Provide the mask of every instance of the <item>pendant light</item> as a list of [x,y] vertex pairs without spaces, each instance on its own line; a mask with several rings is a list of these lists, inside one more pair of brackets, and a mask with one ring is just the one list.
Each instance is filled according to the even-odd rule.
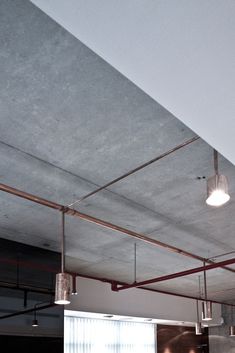
[[78,293],[77,294],[76,283],[76,277],[75,274],[72,278],[72,288],[71,295],[77,295]]
[[231,325],[229,327],[229,336],[235,336],[235,328],[234,324],[233,311],[233,307],[231,304]]
[[62,222],[61,243],[61,272],[57,274],[56,275],[55,299],[55,304],[63,305],[70,304],[70,297],[69,299],[70,293],[71,279],[71,275],[65,272],[65,234],[64,230],[65,226],[65,215],[63,211],[62,214]]
[[226,176],[222,175],[219,174],[218,169],[218,153],[215,149],[214,152],[214,167],[215,175],[207,179],[207,197],[206,202],[208,205],[218,207],[223,205],[229,201],[230,197],[228,193],[228,181]]
[[196,300],[196,304],[197,318],[197,322],[195,324],[195,334],[198,335],[202,335],[202,327],[201,323],[199,319],[199,311],[198,304],[198,300]]
[[[195,334],[198,335],[202,335],[202,325],[199,318],[199,309],[198,300],[196,300],[196,308],[197,320],[195,324]],[[201,298],[201,291],[200,276],[198,277],[199,285],[199,298]]]
[[[204,269],[204,301],[202,303],[202,320],[204,321],[208,321],[212,320],[212,305],[211,301],[208,301],[207,296],[207,287],[206,276],[206,272]],[[205,265],[205,260],[203,263],[204,267]]]
[[32,322],[32,327],[38,327],[39,326],[38,321],[36,315],[36,304],[34,307],[34,318]]

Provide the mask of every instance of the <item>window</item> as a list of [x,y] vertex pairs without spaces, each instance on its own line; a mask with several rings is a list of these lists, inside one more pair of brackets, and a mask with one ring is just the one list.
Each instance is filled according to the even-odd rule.
[[130,322],[116,321],[75,317],[71,316],[65,316],[64,329],[64,352],[67,353],[141,353],[155,353],[155,333],[154,324],[150,324]]

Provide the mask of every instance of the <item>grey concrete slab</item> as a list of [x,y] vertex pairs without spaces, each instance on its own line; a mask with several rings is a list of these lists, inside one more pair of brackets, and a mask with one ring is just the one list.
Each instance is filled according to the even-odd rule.
[[[1,70],[0,91],[0,178],[1,182],[62,204],[68,204],[116,177],[162,153],[193,136],[192,132],[167,111],[28,1],[1,0],[0,5],[0,66]],[[208,257],[234,250],[235,168],[221,156],[219,160],[220,170],[229,177],[231,200],[224,208],[216,209],[205,206],[206,179],[197,177],[208,177],[213,173],[212,148],[200,140],[185,148],[88,199],[75,207],[81,211],[192,252],[198,255]],[[66,217],[66,247],[68,268],[85,274],[116,279],[129,282],[133,281],[134,239],[72,217]],[[60,215],[56,211],[1,193],[0,198],[0,233],[1,237],[40,247],[49,246],[53,250],[60,250]],[[140,280],[199,266],[200,262],[137,241],[137,275]],[[233,292],[234,274],[220,270],[208,275],[208,284],[212,296],[228,300]],[[197,292],[197,277],[192,276],[172,282],[158,284],[151,287],[191,293]]]

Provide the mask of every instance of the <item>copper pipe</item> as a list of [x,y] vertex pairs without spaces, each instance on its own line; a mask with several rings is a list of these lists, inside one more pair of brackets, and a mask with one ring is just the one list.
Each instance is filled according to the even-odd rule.
[[[128,289],[151,284],[165,281],[185,276],[193,274],[200,272],[204,272],[210,270],[220,267],[233,264],[235,263],[235,258],[234,258],[220,262],[207,265],[199,266],[201,267],[193,268],[188,270],[182,271],[175,273],[147,280],[135,283],[129,285],[125,285],[120,287],[117,287],[117,291]],[[207,294],[204,299],[207,300]]]
[[[202,299],[198,297],[194,296],[187,295],[179,293],[177,293],[161,290],[154,289],[143,287],[138,287],[138,289],[141,289],[146,290],[152,292],[157,292],[157,293],[166,295],[175,296],[177,297],[189,299],[202,301]],[[211,303],[215,303],[215,304],[231,306],[235,307],[235,304],[226,303],[226,302],[219,301],[208,299]]]
[[[128,285],[127,283],[107,278],[105,278],[89,275],[67,271],[67,273],[71,274],[74,278],[77,277],[93,280],[99,281],[103,283],[107,283],[111,285],[113,290],[116,291],[118,285]],[[166,295],[175,296],[177,297],[201,301],[202,299],[199,294],[199,297],[193,296],[162,290],[149,288],[141,286],[136,289],[139,289]],[[41,267],[43,266],[33,263],[29,262],[24,262],[19,264],[24,267],[38,269],[49,272],[56,273],[57,269],[45,266]],[[235,304],[232,304],[220,301],[213,300],[209,299],[210,302],[217,304],[224,305],[235,306]],[[5,259],[0,262],[5,262],[11,264],[16,264],[17,262],[16,260],[12,260],[8,261],[8,259]],[[12,287],[10,288],[15,289],[16,289],[15,284],[11,283]],[[9,288],[10,283],[7,287]],[[30,290],[32,289],[26,288]]]
[[76,216],[91,223],[102,226],[102,227],[110,229],[130,236],[134,238],[153,245],[164,248],[172,252],[192,258],[196,260],[202,261],[205,259],[204,258],[181,249],[152,238],[147,237],[143,234],[130,230],[114,224],[97,218],[80,212],[80,211],[75,210],[71,209],[67,209],[66,208],[65,213],[71,215]]
[[63,206],[59,204],[55,203],[34,195],[9,186],[4,184],[0,184],[0,191],[3,191],[19,197],[42,205],[47,207],[61,211],[63,210]]
[[[169,251],[200,261],[205,261],[208,263],[215,263],[211,260],[207,260],[200,256],[184,250],[162,242],[148,237],[143,234],[139,233],[133,231],[111,223],[101,219],[82,213],[78,211],[39,197],[22,191],[11,187],[4,184],[0,184],[0,190],[28,200],[50,208],[52,208],[69,215],[75,216],[94,224],[101,226],[108,229],[122,233],[147,243],[152,244],[158,247],[164,248]],[[228,268],[222,267],[232,272],[235,272],[235,270]]]
[[184,142],[165,152],[160,155],[141,165],[118,177],[102,186],[89,193],[85,195],[79,199],[68,205],[67,206],[67,207],[71,207],[74,205],[83,201],[91,196],[96,194],[101,191],[125,178],[150,165],[177,151],[178,150],[198,140],[200,138],[197,136],[194,137]]

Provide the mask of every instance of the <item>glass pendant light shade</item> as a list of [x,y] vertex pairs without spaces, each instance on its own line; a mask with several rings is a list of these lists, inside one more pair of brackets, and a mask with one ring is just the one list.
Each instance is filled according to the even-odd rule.
[[207,182],[207,197],[206,202],[208,205],[218,207],[223,205],[229,201],[230,197],[228,193],[228,181],[226,176],[216,174],[208,179]]
[[209,301],[203,301],[202,304],[202,320],[204,321],[208,321],[212,320],[212,303]]
[[56,274],[56,279],[55,298],[55,304],[63,305],[70,304],[70,300],[69,298],[70,294],[71,280],[72,278],[70,274],[66,273],[62,272],[64,273],[60,273]]
[[196,322],[195,325],[195,334],[198,335],[202,335],[202,327],[201,322]]

